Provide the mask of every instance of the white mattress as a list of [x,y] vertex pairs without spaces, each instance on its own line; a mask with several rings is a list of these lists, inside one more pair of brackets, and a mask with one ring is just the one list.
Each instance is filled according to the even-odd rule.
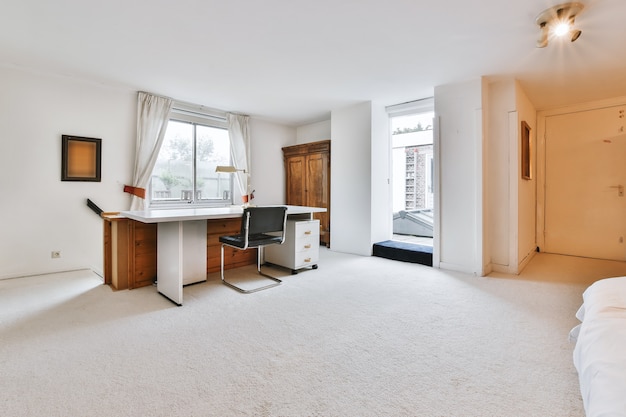
[[587,417],[609,417],[626,416],[626,277],[602,279],[587,288],[583,294],[583,304],[575,316],[582,322],[571,331],[570,338],[577,340],[573,355],[574,363],[579,375],[581,392]]

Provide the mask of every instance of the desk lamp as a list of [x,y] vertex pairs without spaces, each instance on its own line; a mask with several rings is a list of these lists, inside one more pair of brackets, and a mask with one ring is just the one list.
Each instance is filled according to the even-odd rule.
[[244,195],[242,195],[243,204],[244,208],[248,206],[250,201],[253,197],[253,193],[250,193],[248,188],[249,186],[249,175],[245,169],[240,169],[233,166],[216,166],[215,172],[220,173],[230,173],[243,172],[246,176],[246,184],[245,188],[247,193]]

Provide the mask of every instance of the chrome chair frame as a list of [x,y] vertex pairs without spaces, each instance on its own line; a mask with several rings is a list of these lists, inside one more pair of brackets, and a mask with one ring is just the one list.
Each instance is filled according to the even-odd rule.
[[[251,293],[274,287],[279,285],[283,282],[278,278],[262,272],[261,267],[262,254],[264,246],[271,244],[282,244],[285,239],[287,214],[287,207],[283,206],[263,206],[245,208],[242,216],[241,233],[237,235],[221,236],[219,239],[221,243],[221,279],[224,284],[242,293]],[[257,248],[257,273],[274,281],[273,283],[248,290],[242,288],[226,280],[224,273],[224,250],[225,246],[231,247],[238,250],[246,250],[249,248]],[[257,217],[261,217],[258,221],[268,220],[263,218],[263,212],[269,212],[282,213],[282,218],[279,225],[277,219],[271,219],[270,224],[257,224]],[[280,232],[280,235],[270,234]]]

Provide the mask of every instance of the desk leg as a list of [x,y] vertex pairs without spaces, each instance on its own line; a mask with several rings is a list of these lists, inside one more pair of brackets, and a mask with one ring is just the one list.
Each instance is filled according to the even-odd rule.
[[206,246],[207,234],[206,219],[196,221],[164,222],[158,224],[157,235],[157,288],[160,293],[178,305],[183,305],[183,285],[202,281],[206,281]]
[[199,220],[197,221],[187,221],[183,222],[183,232],[184,236],[183,247],[183,285],[193,284],[194,283],[203,282],[207,280],[207,220]]
[[183,299],[183,286],[182,281],[183,275],[182,271],[183,267],[182,257],[183,253],[183,222],[167,222],[163,223],[159,223],[157,229],[157,291],[178,305],[182,305]]

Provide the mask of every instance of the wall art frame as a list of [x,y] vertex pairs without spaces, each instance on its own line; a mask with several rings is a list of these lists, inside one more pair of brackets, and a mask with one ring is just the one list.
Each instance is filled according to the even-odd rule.
[[98,138],[94,138],[66,135],[62,135],[62,164],[61,181],[78,181],[101,182],[101,156],[102,140]]
[[532,153],[531,128],[525,121],[521,121],[521,175],[522,179],[528,180],[532,180]]

